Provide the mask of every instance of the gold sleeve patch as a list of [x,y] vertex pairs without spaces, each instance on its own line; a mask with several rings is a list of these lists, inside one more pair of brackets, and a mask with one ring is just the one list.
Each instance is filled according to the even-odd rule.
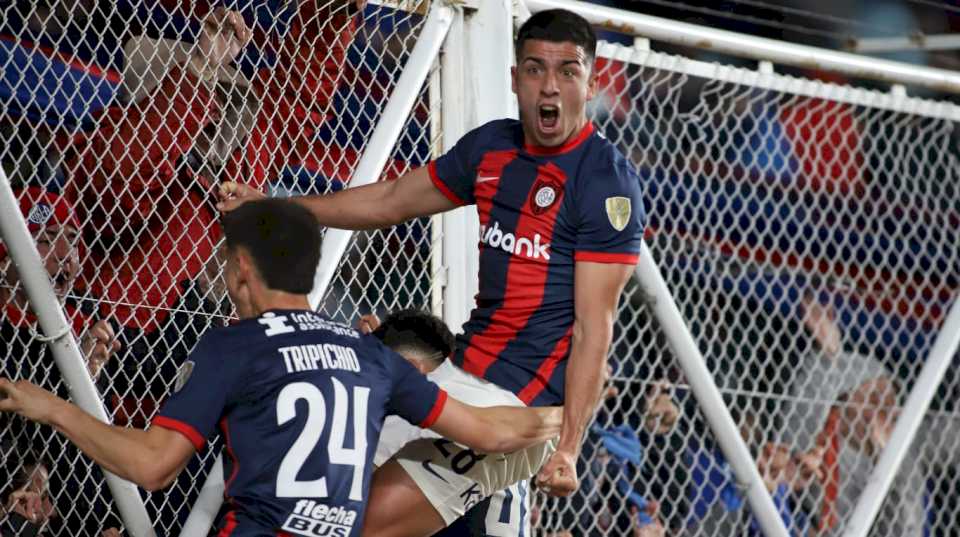
[[608,219],[613,228],[618,231],[623,231],[629,222],[632,209],[630,198],[619,196],[605,198],[605,208]]

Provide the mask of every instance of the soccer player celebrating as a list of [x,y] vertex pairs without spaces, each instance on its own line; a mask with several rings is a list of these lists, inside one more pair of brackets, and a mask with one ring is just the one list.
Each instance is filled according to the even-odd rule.
[[[368,511],[366,533],[377,537],[430,535],[456,519],[481,498],[538,472],[540,483],[554,494],[568,494],[577,488],[576,464],[584,434],[602,391],[603,374],[619,297],[638,259],[644,224],[640,178],[628,160],[588,122],[584,106],[596,94],[597,78],[593,65],[597,39],[587,20],[565,9],[536,13],[519,30],[515,44],[516,66],[512,70],[513,90],[518,99],[520,120],[495,120],[468,133],[444,156],[397,179],[326,195],[295,198],[314,213],[322,225],[357,230],[381,228],[474,203],[481,223],[478,303],[459,337],[453,363],[471,376],[473,385],[463,389],[484,389],[490,404],[545,405],[564,404],[564,419],[559,442],[502,457],[488,457],[468,466],[452,444],[417,441],[378,469]],[[262,194],[239,184],[222,184],[220,209],[227,211]]]
[[477,450],[495,452],[510,451],[538,444],[560,432],[560,408],[526,409],[514,407],[474,408],[449,397],[402,358],[375,339],[310,311],[307,300],[320,250],[320,229],[312,215],[300,206],[278,199],[253,202],[224,217],[227,288],[242,320],[234,326],[207,331],[183,367],[174,393],[146,431],[105,425],[73,405],[28,382],[0,379],[0,411],[13,412],[56,428],[105,469],[151,490],[167,486],[214,431],[224,436],[229,456],[225,464],[228,511],[221,534],[235,536],[272,534],[357,536],[362,528],[374,450],[385,415],[392,412]]

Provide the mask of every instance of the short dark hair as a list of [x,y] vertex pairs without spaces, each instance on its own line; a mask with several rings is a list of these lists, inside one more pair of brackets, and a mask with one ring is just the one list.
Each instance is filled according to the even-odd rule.
[[406,309],[389,314],[372,334],[386,345],[396,351],[408,349],[438,365],[454,351],[455,339],[453,334],[442,320],[426,312],[415,309]]
[[518,62],[525,42],[532,39],[557,43],[570,42],[582,47],[591,60],[595,58],[597,40],[595,32],[589,22],[581,16],[573,12],[563,9],[552,9],[539,12],[531,16],[519,29],[515,40],[515,55]]
[[264,199],[245,203],[238,208],[224,215],[222,221],[227,247],[232,250],[242,247],[252,256],[254,264],[269,289],[305,295],[311,291],[320,256],[321,238],[320,226],[313,214],[301,205],[282,199]]

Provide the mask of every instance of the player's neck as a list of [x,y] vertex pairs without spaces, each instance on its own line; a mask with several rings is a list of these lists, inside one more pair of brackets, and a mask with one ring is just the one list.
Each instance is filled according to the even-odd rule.
[[311,309],[306,295],[270,290],[265,290],[262,294],[253,298],[252,303],[253,316],[259,316],[266,311],[278,309],[287,310],[307,310]]

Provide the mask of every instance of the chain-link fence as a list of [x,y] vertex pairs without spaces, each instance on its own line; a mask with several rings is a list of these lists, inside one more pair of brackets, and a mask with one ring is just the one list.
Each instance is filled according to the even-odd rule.
[[[175,382],[177,369],[206,329],[230,322],[235,316],[225,292],[217,250],[221,238],[215,205],[217,184],[231,179],[277,194],[329,192],[346,186],[424,24],[428,1],[383,2],[366,6],[353,0],[243,0],[228,3],[157,0],[126,2],[14,0],[0,7],[0,159],[68,314],[113,423],[145,427]],[[122,524],[99,469],[50,429],[4,415],[2,420],[2,501],[17,489],[34,490],[49,504],[38,522],[50,536],[95,535]],[[326,313],[348,323],[359,313],[431,304],[433,255],[440,234],[427,219],[359,236],[349,250],[321,308]],[[3,376],[29,379],[66,397],[69,392],[42,340],[15,268],[5,251],[0,254],[0,355]],[[437,151],[439,96],[427,83],[407,121],[383,174],[388,178],[425,163]],[[142,495],[158,535],[177,535],[221,445],[214,441],[166,491]],[[49,483],[27,483],[40,466],[49,473]],[[118,345],[98,341],[113,336]],[[0,523],[16,514],[4,512]]]
[[[643,172],[649,220],[648,241],[751,450],[792,535],[839,535],[842,531],[960,284],[960,210],[954,120],[932,104],[915,114],[883,92],[794,78],[606,45],[600,55],[601,93],[589,109],[597,125]],[[204,331],[232,319],[215,253],[219,240],[213,191],[221,180],[238,180],[277,194],[332,191],[346,184],[421,29],[427,0],[357,10],[353,0],[233,2],[242,22],[202,1],[13,1],[0,5],[0,161],[19,193],[20,204],[115,423],[145,426],[176,378],[175,370]],[[630,284],[621,310],[612,357],[619,394],[601,412],[585,444],[581,490],[569,500],[537,498],[536,523],[539,534],[608,535],[758,535],[744,497],[688,390],[668,343],[646,310],[640,287]],[[385,231],[357,234],[320,308],[338,320],[432,302],[438,229],[425,219]],[[878,519],[874,535],[960,535],[957,375],[950,369]],[[94,535],[121,524],[98,469],[50,429],[3,416],[1,496],[28,484],[38,464],[50,472],[48,507],[42,523],[50,535]],[[67,395],[8,256],[0,253],[0,351],[4,375],[27,378]],[[166,492],[143,495],[159,535],[177,535],[219,445],[214,442]],[[437,154],[437,95],[427,85],[383,173],[390,178]],[[120,348],[98,342],[97,335],[113,332]]]
[[[955,107],[944,103],[925,107],[945,115],[894,112],[890,94],[855,88],[845,81],[821,82],[813,71],[790,77],[612,45],[601,46],[600,93],[589,112],[599,127],[641,169],[649,216],[648,242],[792,536],[841,535],[960,285],[960,196]],[[666,338],[647,311],[641,288],[633,284],[625,293],[612,354],[619,396],[607,402],[590,432],[585,449],[581,490],[569,500],[540,499],[536,510],[541,535],[725,535],[762,535],[746,500],[692,396]],[[955,358],[870,534],[876,536],[960,535],[960,455],[960,414],[956,407],[958,383]]]

